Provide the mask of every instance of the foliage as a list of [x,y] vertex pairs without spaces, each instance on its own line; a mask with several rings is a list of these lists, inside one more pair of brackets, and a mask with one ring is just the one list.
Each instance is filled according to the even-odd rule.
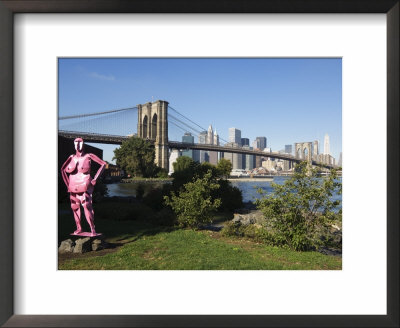
[[178,193],[172,191],[170,197],[166,196],[164,198],[166,205],[171,206],[171,207],[177,216],[178,224],[182,227],[188,227],[197,228],[202,224],[211,222],[211,213],[216,210],[221,204],[221,199],[212,199],[211,195],[211,191],[219,188],[219,184],[212,181],[212,173],[210,169],[202,178],[196,178],[191,182],[186,183]]
[[232,212],[237,209],[243,208],[243,202],[242,193],[240,189],[232,185],[228,180],[221,179],[217,181],[220,187],[212,192],[212,197],[215,198],[219,197],[221,200],[221,205],[219,209],[221,211],[228,211]]
[[259,190],[263,197],[256,201],[256,205],[263,213],[267,220],[266,227],[269,234],[266,236],[272,244],[280,246],[287,246],[292,249],[297,250],[310,250],[320,246],[323,243],[319,237],[322,229],[326,229],[338,220],[341,220],[341,211],[336,212],[341,201],[332,201],[332,196],[335,191],[341,195],[342,187],[341,181],[337,179],[337,174],[335,169],[331,170],[329,175],[325,178],[318,178],[320,171],[318,168],[314,169],[309,167],[305,161],[296,166],[293,176],[282,185],[271,183],[274,192],[270,194],[266,194]]
[[150,177],[154,176],[157,171],[157,168],[154,162],[155,158],[155,152],[154,147],[144,139],[132,136],[122,143],[120,147],[114,150],[114,155],[113,159],[116,159],[117,165],[123,169],[124,171],[132,176],[146,177]]
[[159,168],[157,167],[156,177],[161,179],[165,179],[169,177],[168,174],[168,170],[164,168]]
[[226,172],[231,171],[231,162],[227,160],[222,161],[221,158],[222,163],[219,168],[207,162],[199,163],[192,160],[190,157],[183,156],[178,158],[174,165],[174,172],[172,175],[173,179],[173,189],[177,192],[181,190],[185,184],[191,182],[193,179],[202,178],[209,172],[211,173],[210,181],[219,184],[219,188],[212,190],[211,195],[213,200],[220,199],[221,201],[220,211],[226,211],[224,210],[232,211],[243,206],[242,195],[241,191],[237,187],[233,187],[230,182],[224,179]]
[[162,184],[164,185],[160,188],[153,188],[147,192],[143,198],[143,203],[152,208],[156,210],[161,210],[165,207],[164,204],[164,196],[165,196],[169,195],[172,190],[172,188],[171,184]]
[[182,156],[177,158],[176,162],[173,163],[174,172],[171,176],[173,179],[173,186],[175,190],[179,190],[184,184],[190,182],[198,173],[200,164],[191,158],[187,156]]
[[228,160],[222,157],[218,163],[216,168],[219,176],[225,179],[227,179],[229,176],[233,166],[232,165],[231,161]]

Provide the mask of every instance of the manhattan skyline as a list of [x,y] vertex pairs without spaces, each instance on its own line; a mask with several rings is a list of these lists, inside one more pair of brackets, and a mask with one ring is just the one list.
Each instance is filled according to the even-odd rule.
[[[258,136],[265,136],[273,151],[284,149],[285,145],[301,142],[318,140],[322,145],[326,133],[330,137],[330,152],[337,160],[342,149],[342,74],[341,59],[277,59],[267,58],[243,59],[237,58],[205,59],[146,59],[90,58],[84,59],[62,58],[59,61],[59,116],[105,111],[115,108],[131,107],[137,104],[160,99],[168,101],[170,105],[204,127],[212,125],[222,139],[229,140],[228,129],[234,127],[241,130],[241,138],[250,138],[250,145]],[[114,145],[94,145],[104,150],[104,160],[112,161]],[[171,130],[170,140],[181,140],[184,132]],[[136,133],[136,125],[131,128]]]

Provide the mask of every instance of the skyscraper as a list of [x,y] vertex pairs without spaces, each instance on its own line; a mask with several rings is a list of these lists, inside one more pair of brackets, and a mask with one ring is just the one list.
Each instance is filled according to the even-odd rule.
[[[201,150],[200,149],[199,158],[200,163],[206,162],[207,161],[208,163],[208,155],[207,151]],[[201,131],[199,135],[199,144],[206,144],[207,142],[207,131]]]
[[213,144],[214,142],[214,135],[212,125],[210,124],[208,129],[207,136],[207,142],[205,143],[209,144]]
[[267,138],[265,137],[256,137],[256,139],[253,144],[253,147],[257,149],[264,150],[267,146]]
[[244,146],[250,146],[249,141],[249,139],[247,138],[241,138],[241,145]]
[[[182,156],[187,156],[191,158],[195,161],[199,161],[199,150],[195,150],[189,149],[188,150],[182,151]],[[187,143],[194,143],[194,137],[191,133],[187,132],[182,137],[182,142]]]
[[285,145],[285,153],[288,154],[292,154],[292,145]]
[[241,130],[234,128],[229,128],[229,142],[231,143],[235,143],[239,145],[241,145]]
[[313,143],[313,151],[312,158],[315,160],[317,160],[319,152],[319,144],[318,140],[315,140]]
[[219,136],[217,132],[217,130],[215,130],[214,135],[214,145],[219,145]]
[[324,141],[324,154],[326,155],[330,155],[330,142],[329,135],[327,134],[325,134]]

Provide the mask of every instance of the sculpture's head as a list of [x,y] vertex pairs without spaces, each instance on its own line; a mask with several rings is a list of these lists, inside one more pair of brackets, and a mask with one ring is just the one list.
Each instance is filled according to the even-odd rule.
[[81,138],[76,138],[74,141],[74,143],[76,151],[79,151],[77,152],[81,153],[83,149],[83,139]]

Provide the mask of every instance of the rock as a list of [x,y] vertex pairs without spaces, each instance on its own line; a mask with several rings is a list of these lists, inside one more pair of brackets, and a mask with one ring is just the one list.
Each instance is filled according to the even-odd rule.
[[67,240],[62,241],[60,246],[59,247],[58,252],[61,253],[69,253],[73,252],[74,248],[74,243],[71,239],[67,239]]
[[76,240],[75,245],[73,252],[74,253],[84,253],[92,250],[91,244],[90,240],[92,239],[88,237],[85,238],[81,238]]
[[92,251],[96,251],[106,248],[106,243],[101,239],[97,239],[93,240],[91,247],[92,245]]
[[243,214],[235,213],[232,221],[234,224],[248,226],[246,225],[255,224],[260,224],[265,221],[263,214],[259,211],[253,211],[247,214]]

